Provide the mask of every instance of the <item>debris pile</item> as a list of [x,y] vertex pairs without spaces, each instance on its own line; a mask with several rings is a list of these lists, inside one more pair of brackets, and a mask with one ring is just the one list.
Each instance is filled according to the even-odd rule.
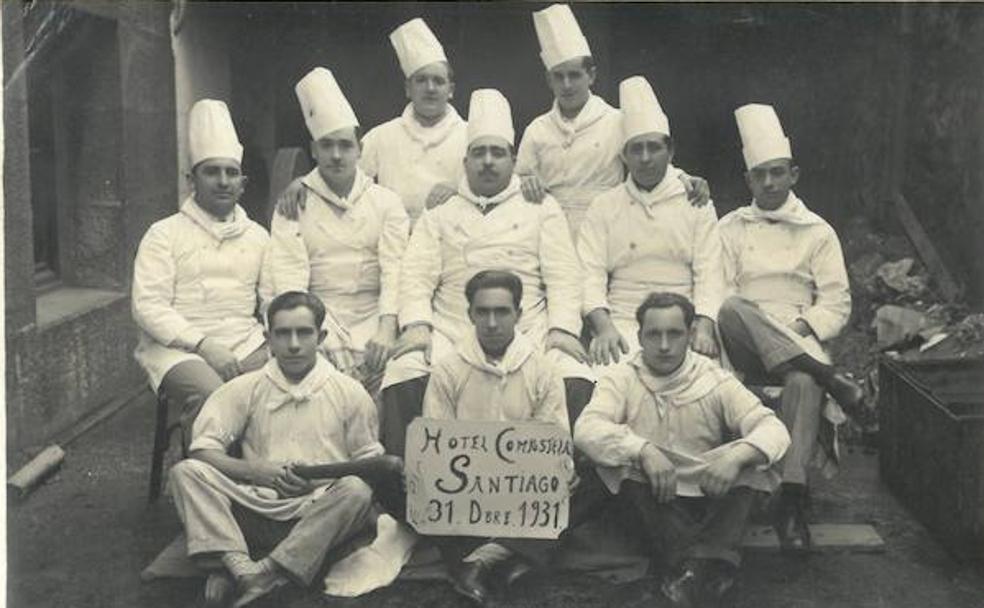
[[849,441],[860,433],[873,433],[877,395],[877,358],[880,353],[906,361],[933,359],[984,358],[984,313],[970,311],[960,298],[945,298],[935,276],[927,270],[917,251],[905,236],[883,234],[873,230],[865,218],[856,218],[845,232],[843,242],[853,301],[852,323],[829,346],[835,361],[865,385],[867,416],[855,416],[854,424],[846,429]]

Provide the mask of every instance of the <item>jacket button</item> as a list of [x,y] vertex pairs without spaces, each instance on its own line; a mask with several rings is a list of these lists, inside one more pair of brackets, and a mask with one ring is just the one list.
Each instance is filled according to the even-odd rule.
[[636,247],[636,243],[632,242],[631,241],[629,245],[630,249],[635,249]]

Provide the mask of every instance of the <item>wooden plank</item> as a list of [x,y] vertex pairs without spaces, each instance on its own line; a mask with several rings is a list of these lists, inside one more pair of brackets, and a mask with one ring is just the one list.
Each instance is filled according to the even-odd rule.
[[953,302],[961,296],[963,290],[945,266],[930,238],[921,225],[902,193],[896,193],[893,199],[898,216],[909,239],[917,251],[920,257],[944,298],[948,302]]
[[[814,550],[822,550],[846,549],[862,552],[879,552],[884,551],[884,541],[871,525],[863,524],[809,524]],[[772,526],[760,526],[749,526],[746,532],[742,543],[743,547],[750,550],[779,551],[779,543],[777,535]]]

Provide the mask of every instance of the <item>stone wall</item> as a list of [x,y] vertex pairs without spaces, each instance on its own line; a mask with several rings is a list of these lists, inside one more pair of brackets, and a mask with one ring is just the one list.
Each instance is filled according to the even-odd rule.
[[[170,46],[169,3],[131,2],[70,4],[38,2],[3,10],[4,78],[4,186],[6,395],[8,450],[20,450],[48,440],[102,405],[147,383],[132,357],[137,331],[130,316],[128,290],[136,246],[150,224],[172,212],[177,201],[176,172],[174,69]],[[56,179],[58,226],[58,284],[41,291],[35,286],[32,229],[31,135],[28,70],[32,70],[41,86],[51,87],[54,146],[44,159]],[[25,13],[32,28],[47,28],[54,45],[33,44],[38,53],[24,58],[34,32],[25,32]]]
[[939,250],[950,270],[966,283],[970,302],[978,306],[984,305],[984,219],[984,67],[984,6],[973,4],[932,4],[913,6],[911,18],[911,81],[905,125],[905,161],[902,179],[902,191]]

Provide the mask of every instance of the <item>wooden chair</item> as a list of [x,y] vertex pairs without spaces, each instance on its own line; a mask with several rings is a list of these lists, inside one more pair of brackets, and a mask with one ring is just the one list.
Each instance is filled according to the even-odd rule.
[[156,419],[149,485],[148,501],[152,503],[158,499],[161,493],[163,473],[164,458],[170,447],[172,435],[176,432],[179,434],[182,457],[188,457],[183,427],[179,421],[169,422],[169,400],[164,390],[159,390],[157,397],[157,406]]

